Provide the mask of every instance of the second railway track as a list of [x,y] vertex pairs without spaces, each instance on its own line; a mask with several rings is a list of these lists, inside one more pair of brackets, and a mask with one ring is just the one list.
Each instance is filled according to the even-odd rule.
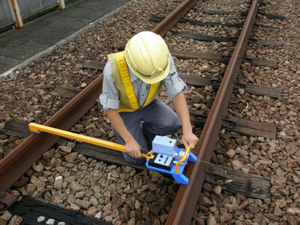
[[[108,188],[98,193],[106,196],[100,206],[87,207],[84,203],[89,188],[84,188],[82,195],[71,207],[76,210],[83,210],[86,214],[100,217],[108,222],[117,224],[124,222],[154,224],[205,224],[223,223],[228,224],[246,224],[287,223],[294,224],[299,222],[298,164],[297,138],[298,134],[298,100],[297,71],[299,75],[299,56],[293,64],[288,59],[290,52],[283,50],[286,54],[283,64],[276,62],[275,58],[281,60],[273,52],[281,52],[285,43],[281,35],[276,35],[272,41],[268,40],[268,34],[282,29],[282,17],[277,17],[272,24],[262,9],[273,12],[274,4],[263,5],[255,1],[253,6],[244,3],[232,11],[250,11],[248,17],[244,16],[243,27],[229,28],[225,26],[227,19],[222,19],[217,29],[210,26],[204,28],[191,22],[201,18],[206,6],[212,8],[210,12],[219,10],[223,4],[227,7],[231,3],[222,3],[186,1],[181,4],[182,15],[178,16],[176,10],[169,14],[169,7],[176,2],[155,3],[139,1],[131,3],[131,7],[136,9],[133,14],[127,7],[123,9],[120,17],[106,20],[80,37],[44,59],[28,67],[12,80],[3,82],[6,95],[2,98],[7,101],[3,111],[2,119],[8,125],[12,118],[22,120],[25,116],[27,122],[33,121],[56,127],[106,139],[111,138],[110,125],[106,118],[100,115],[101,108],[95,102],[99,95],[102,79],[99,72],[90,66],[84,69],[89,61],[96,61],[96,67],[105,61],[105,55],[122,47],[121,41],[125,42],[135,28],[149,29],[164,36],[172,52],[178,70],[191,86],[187,96],[197,133],[200,138],[199,144],[195,151],[198,161],[188,167],[186,172],[191,181],[188,186],[169,184],[170,180],[145,173],[137,174],[128,167],[108,166],[108,172],[99,178],[99,182],[107,179],[107,186],[101,183],[102,188]],[[39,175],[38,164],[47,167],[47,159],[38,161],[45,151],[53,146],[59,138],[44,133],[43,135],[32,135],[2,159],[0,191],[4,192],[11,187],[34,162],[35,178],[23,189],[18,190],[27,196],[34,180],[44,176]],[[255,197],[254,193],[230,195],[223,182],[233,182],[213,176],[222,174],[217,171],[222,168],[210,163],[211,159],[215,163],[268,178],[270,193],[252,200],[245,197]],[[154,10],[148,16],[168,16],[158,26],[153,22],[147,20],[141,21],[137,20],[135,25],[128,26],[129,18],[134,20],[140,16],[139,2]],[[65,194],[57,194],[54,180],[47,180],[50,189],[43,189],[43,197],[53,202],[67,202]],[[211,38],[216,34],[230,34],[236,38],[227,44],[225,40],[208,42],[192,39],[199,31],[205,33],[205,38]],[[120,193],[110,190],[108,186],[119,182],[115,174],[116,172],[126,179],[125,171],[135,178],[128,183]],[[69,100],[61,96],[60,86],[71,86],[84,89],[64,107],[58,111]],[[83,156],[78,162],[77,168],[85,168],[91,162],[99,168],[107,167]],[[188,12],[188,23],[167,24],[168,19],[178,19]],[[4,149],[8,151],[10,146],[18,145],[21,141],[12,138],[3,141]],[[286,90],[286,81],[278,77],[280,72],[286,73],[292,85]],[[39,83],[32,85],[19,77],[40,78]],[[15,108],[11,97],[15,94],[24,111]],[[196,75],[203,79],[192,82],[187,73]],[[190,32],[189,37],[177,37],[172,35],[184,32]],[[139,177],[153,180],[148,183],[136,182]],[[249,185],[249,191],[259,192],[260,187]],[[256,27],[252,33],[246,29],[255,21]],[[59,157],[73,155],[51,150]],[[78,89],[63,87],[64,91],[77,93]],[[120,213],[115,212],[117,202],[122,203]],[[298,40],[290,40],[289,45],[299,46]],[[256,47],[257,40],[262,40],[265,47]],[[212,174],[203,187],[205,174]],[[267,92],[257,85],[269,85]],[[242,117],[248,118],[256,124],[243,121]],[[250,36],[256,43],[247,45]],[[15,86],[23,86],[23,90],[14,90]],[[81,180],[79,186],[85,186],[87,181]],[[258,12],[258,5],[261,9],[257,17],[253,13]],[[174,137],[179,138],[181,134],[179,130]],[[266,180],[261,179],[261,190]],[[204,52],[195,50],[206,50],[200,58],[198,54]],[[116,32],[117,24],[123,28]],[[115,213],[107,215],[105,209]],[[34,153],[39,149],[44,149],[38,154]],[[193,12],[187,10],[194,5]],[[205,123],[203,129],[197,125]],[[137,194],[129,190],[140,190]],[[238,88],[231,95],[234,86]],[[239,39],[234,34],[242,34]],[[238,75],[243,80],[235,80]],[[39,96],[35,97],[34,92],[38,92]],[[104,41],[108,46],[101,46]],[[158,182],[153,189],[153,182]],[[160,97],[165,100],[163,92]],[[108,156],[104,160],[111,161]],[[68,167],[67,162],[61,164]],[[245,54],[243,59],[238,57]],[[226,129],[221,130],[222,124]],[[62,176],[63,180],[67,173]]]

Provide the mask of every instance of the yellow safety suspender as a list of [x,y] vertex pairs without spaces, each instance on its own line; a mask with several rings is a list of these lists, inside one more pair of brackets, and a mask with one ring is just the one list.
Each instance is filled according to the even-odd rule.
[[[127,65],[124,56],[124,52],[120,52],[111,54],[107,57],[111,60],[112,69],[115,81],[116,88],[120,96],[120,103],[119,107],[118,112],[131,112],[135,111],[139,109],[137,98],[135,94],[133,86],[130,80],[130,77]],[[149,90],[148,95],[142,107],[144,107],[153,101],[154,99],[159,93],[161,89],[162,82],[157,82],[159,83],[151,84]]]

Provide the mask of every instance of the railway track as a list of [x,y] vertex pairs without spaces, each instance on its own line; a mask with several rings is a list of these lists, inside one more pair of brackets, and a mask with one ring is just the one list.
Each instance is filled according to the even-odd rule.
[[[248,12],[247,18],[243,24],[239,38],[227,40],[235,43],[233,51],[228,54],[220,56],[216,54],[204,54],[200,57],[209,60],[214,59],[223,63],[228,63],[223,78],[215,77],[203,80],[198,79],[191,85],[202,86],[208,86],[206,81],[218,88],[213,101],[209,110],[200,110],[192,111],[194,116],[195,122],[204,123],[199,142],[194,152],[198,159],[196,163],[189,165],[186,174],[190,180],[189,186],[181,185],[179,189],[165,224],[189,224],[193,218],[195,210],[202,188],[205,178],[209,178],[213,181],[219,176],[224,176],[225,169],[209,162],[214,158],[214,153],[221,129],[224,128],[238,132],[234,127],[238,127],[238,119],[228,113],[228,106],[235,87],[241,87],[246,90],[244,81],[237,81],[237,77],[240,72],[240,68],[243,61],[248,60],[256,65],[262,65],[269,68],[277,68],[277,63],[272,61],[260,60],[256,61],[250,58],[244,57],[250,39],[251,29],[253,25],[260,5],[260,1],[253,1]],[[7,155],[1,162],[0,167],[0,191],[5,192],[42,156],[45,151],[49,149],[57,142],[59,138],[45,133],[38,135],[31,135],[12,152]],[[97,99],[101,92],[102,80],[102,76],[99,76],[71,100],[66,106],[61,109],[46,122],[45,125],[62,129],[67,130],[71,129],[77,121],[95,105]],[[166,35],[171,39],[167,32],[173,28],[177,22],[199,1],[192,1],[186,0],[176,9],[158,24],[152,31],[157,33],[163,36]],[[254,129],[256,133],[261,132],[261,136],[268,135],[267,138],[276,138],[276,126],[267,127],[267,123],[262,125],[254,125]],[[249,92],[267,94],[274,98],[280,97],[282,91],[278,88],[270,88],[268,93],[263,93],[263,88],[253,91],[254,88],[249,88]],[[172,55],[178,58],[200,58],[196,53],[171,50]],[[84,66],[89,69],[96,69],[101,70],[102,63],[97,62],[92,62],[95,64],[88,64]],[[189,84],[191,84],[193,78],[181,74],[186,80],[190,79]],[[120,43],[113,47],[122,49],[124,44]],[[251,129],[241,131],[239,132],[249,135]],[[279,45],[278,41],[277,43],[263,42],[267,45]],[[201,36],[196,38],[209,38]],[[188,35],[180,33],[176,35]],[[222,42],[227,41],[222,38]],[[187,21],[191,24],[191,20]]]

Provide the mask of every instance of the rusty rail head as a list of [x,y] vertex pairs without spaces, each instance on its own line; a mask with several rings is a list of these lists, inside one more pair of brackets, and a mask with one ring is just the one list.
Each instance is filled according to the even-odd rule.
[[[0,191],[5,191],[10,187],[22,176],[25,171],[31,167],[33,163],[37,161],[43,154],[46,150],[53,146],[58,139],[56,136],[44,133],[38,135],[34,134],[30,135],[27,139],[4,158],[0,164]],[[97,79],[81,92],[64,107],[49,119],[44,125],[58,128],[66,130],[70,129],[96,102],[101,92],[103,79],[102,76]],[[167,31],[169,29],[175,25],[178,21],[198,0],[186,0],[152,31],[163,36]]]
[[[42,133],[40,134],[32,134],[11,152],[7,156],[3,158],[0,164],[0,191],[4,192],[14,184],[32,165],[35,162],[50,148],[55,144],[59,137],[50,134]],[[46,122],[45,125],[62,129],[67,130],[71,128],[96,102],[102,90],[102,85],[103,77],[101,75],[88,86],[88,87],[84,89],[74,98]]]
[[188,167],[186,175],[190,180],[188,185],[181,185],[166,223],[172,225],[182,225],[189,224],[193,215],[196,204],[205,178],[204,167],[204,162],[209,162],[211,158],[222,124],[221,116],[225,115],[229,100],[233,90],[233,83],[237,76],[242,60],[249,38],[252,26],[254,22],[259,5],[259,0],[253,0],[249,13],[229,64],[226,70],[224,77],[209,115],[204,127],[197,146],[195,150],[195,154],[198,158],[197,162]]
[[[189,224],[191,220],[194,210],[204,179],[204,174],[200,172],[204,170],[204,164],[200,161],[209,161],[219,132],[215,132],[214,126],[221,128],[221,122],[220,120],[222,113],[221,109],[226,110],[225,102],[228,102],[231,94],[226,94],[226,88],[234,88],[230,80],[234,78],[233,72],[237,72],[238,68],[234,68],[237,64],[241,63],[241,59],[238,58],[244,47],[236,47],[233,57],[226,71],[225,76],[218,93],[212,109],[219,113],[210,114],[199,141],[195,153],[198,157],[198,161],[194,164],[189,165],[186,176],[190,179],[189,185],[181,185],[176,197],[175,202],[168,217],[167,224]],[[31,165],[40,158],[46,150],[50,148],[57,141],[58,137],[45,133],[40,134],[33,134],[3,159],[0,164],[0,191],[5,191],[15,183]],[[45,125],[62,129],[67,130],[75,124],[96,102],[101,92],[103,80],[101,76],[92,83],[45,123]],[[156,27],[152,31],[162,36],[179,21],[179,19],[187,13],[190,8],[196,4],[198,0],[186,0],[164,20]],[[246,38],[250,31],[245,32],[246,27],[250,27],[250,21],[254,22],[254,11],[258,10],[254,8],[259,0],[254,0],[245,25],[243,29],[243,37]],[[238,44],[243,41],[240,37]],[[209,149],[210,153],[204,152]],[[40,153],[36,154],[37,150]]]
[[200,0],[186,0],[177,8],[170,14],[161,22],[151,31],[162,36],[163,37],[169,29],[170,30],[188,11]]

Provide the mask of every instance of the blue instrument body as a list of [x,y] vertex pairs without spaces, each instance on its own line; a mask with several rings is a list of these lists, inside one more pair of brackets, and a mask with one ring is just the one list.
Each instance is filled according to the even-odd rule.
[[183,173],[187,161],[196,162],[198,158],[191,152],[189,152],[188,156],[185,161],[182,162],[179,166],[178,174],[176,171],[176,165],[180,159],[177,159],[181,152],[186,150],[184,149],[176,147],[176,140],[169,138],[166,136],[156,136],[152,143],[152,155],[156,155],[154,159],[147,159],[146,163],[146,167],[149,169],[154,170],[172,175],[175,180],[179,183],[187,185],[189,180]]

